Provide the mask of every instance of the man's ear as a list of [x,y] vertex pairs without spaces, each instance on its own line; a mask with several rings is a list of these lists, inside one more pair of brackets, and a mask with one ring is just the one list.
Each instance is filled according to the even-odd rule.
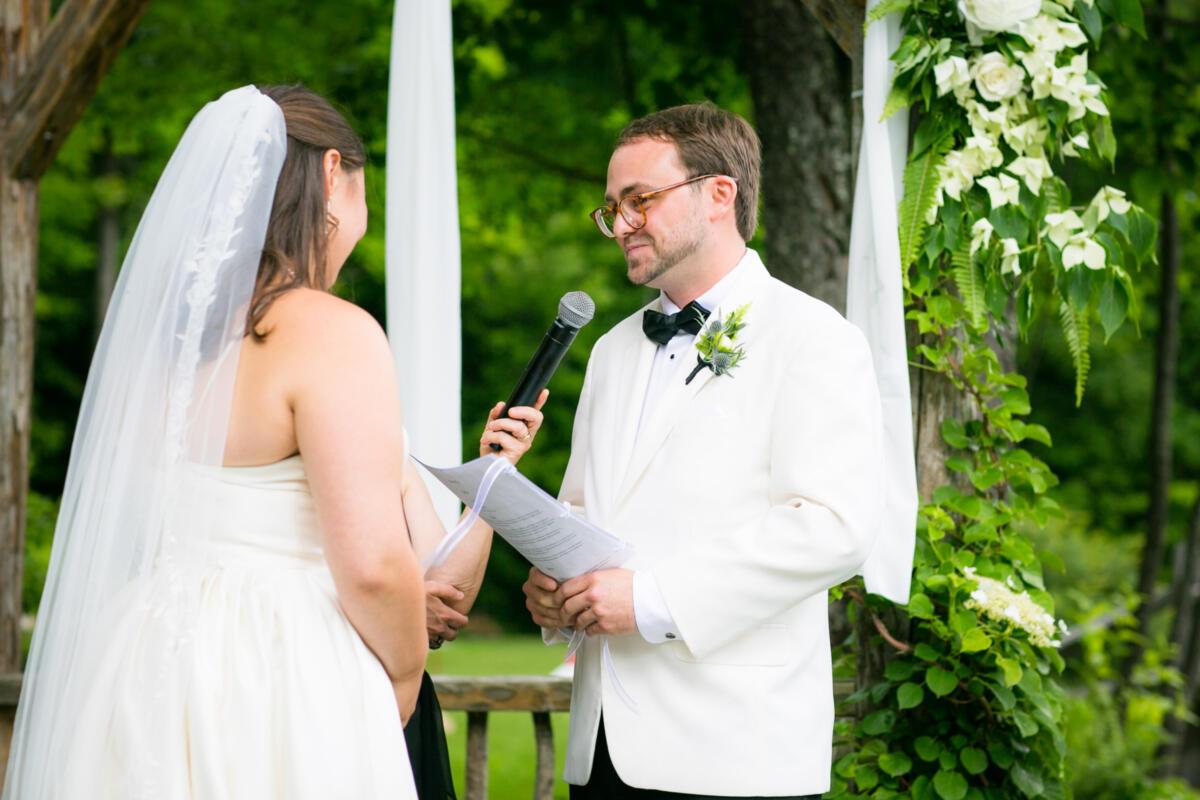
[[734,206],[738,190],[736,181],[730,177],[721,175],[710,179],[708,192],[709,202],[709,219],[714,222],[728,214],[735,214]]

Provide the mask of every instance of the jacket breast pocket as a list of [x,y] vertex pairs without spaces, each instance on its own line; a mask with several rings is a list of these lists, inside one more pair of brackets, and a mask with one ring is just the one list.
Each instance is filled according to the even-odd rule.
[[682,641],[672,645],[677,659],[689,663],[731,666],[780,666],[788,663],[792,654],[792,637],[788,626],[781,624],[766,624],[755,627],[742,636],[710,653],[703,658],[696,658]]

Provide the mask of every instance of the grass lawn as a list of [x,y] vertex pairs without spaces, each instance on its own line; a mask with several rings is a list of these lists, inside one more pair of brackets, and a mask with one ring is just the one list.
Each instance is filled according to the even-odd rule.
[[[565,653],[565,646],[546,647],[537,636],[473,637],[467,632],[461,638],[429,653],[428,670],[433,675],[546,675],[560,663]],[[493,712],[488,717],[489,797],[501,800],[531,797],[535,779],[535,741],[531,714],[520,712]],[[445,724],[456,788],[460,798],[465,795],[466,712],[446,712]],[[561,779],[567,734],[567,714],[552,714],[556,757],[555,798],[567,799],[567,788]]]

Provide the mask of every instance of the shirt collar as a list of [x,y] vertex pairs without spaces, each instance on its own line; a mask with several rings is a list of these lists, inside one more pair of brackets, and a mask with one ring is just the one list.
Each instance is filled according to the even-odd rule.
[[[716,309],[731,287],[736,281],[736,277],[742,271],[742,267],[751,255],[752,251],[748,247],[741,259],[730,271],[694,301],[710,312]],[[660,291],[660,302],[663,312],[668,315],[678,313],[681,309],[670,300],[666,293]]]

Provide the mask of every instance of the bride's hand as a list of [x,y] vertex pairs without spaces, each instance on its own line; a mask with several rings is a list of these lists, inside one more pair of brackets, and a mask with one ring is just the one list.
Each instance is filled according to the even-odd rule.
[[515,465],[530,448],[533,440],[543,423],[543,416],[540,410],[544,405],[550,392],[544,388],[533,407],[524,406],[511,408],[505,417],[497,417],[504,407],[504,403],[498,403],[491,409],[486,426],[480,441],[480,456],[495,453],[491,448],[492,443],[498,445],[502,448],[498,454],[503,456]]

